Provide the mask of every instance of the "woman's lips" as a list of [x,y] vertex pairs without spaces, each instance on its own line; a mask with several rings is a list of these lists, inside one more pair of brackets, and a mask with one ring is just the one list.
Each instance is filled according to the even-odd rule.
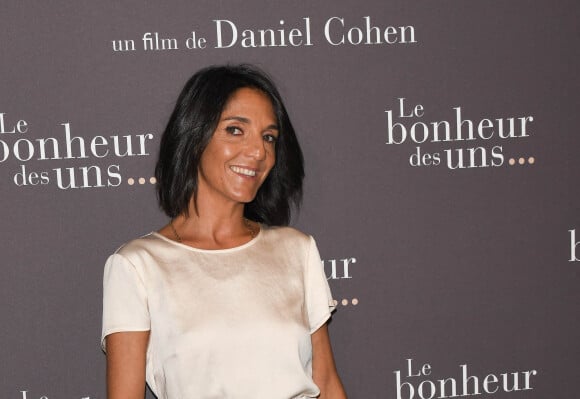
[[234,165],[229,167],[235,173],[250,177],[255,177],[256,175],[256,170]]

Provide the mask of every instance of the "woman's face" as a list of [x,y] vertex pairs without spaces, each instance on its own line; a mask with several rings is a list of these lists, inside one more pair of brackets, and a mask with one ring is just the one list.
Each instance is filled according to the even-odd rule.
[[211,200],[214,205],[224,203],[247,203],[253,200],[258,190],[268,175],[275,162],[275,146],[279,133],[276,119],[271,101],[263,92],[250,88],[241,88],[233,93],[223,109],[216,129],[201,157],[198,173],[198,200],[202,198]]

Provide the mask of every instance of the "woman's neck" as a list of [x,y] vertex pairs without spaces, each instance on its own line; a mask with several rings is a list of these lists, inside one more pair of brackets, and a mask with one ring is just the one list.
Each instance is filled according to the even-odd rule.
[[260,229],[259,224],[243,218],[244,204],[237,204],[227,209],[216,207],[211,209],[198,203],[196,209],[191,203],[188,216],[184,214],[175,218],[159,232],[166,237],[190,246],[202,249],[225,249],[242,245],[256,236]]

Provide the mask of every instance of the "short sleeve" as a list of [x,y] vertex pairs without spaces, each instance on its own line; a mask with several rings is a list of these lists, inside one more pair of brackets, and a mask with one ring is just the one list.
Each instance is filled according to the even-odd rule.
[[101,340],[101,346],[106,352],[105,343],[105,337],[111,333],[126,331],[150,331],[150,321],[147,300],[146,290],[142,280],[135,267],[129,260],[117,253],[110,256],[105,264],[103,282],[103,320]]
[[313,333],[325,323],[329,318],[332,312],[336,307],[332,298],[331,292],[324,271],[321,259],[314,239],[310,236],[310,240],[305,273],[305,285],[306,291],[305,296],[309,322],[310,332]]

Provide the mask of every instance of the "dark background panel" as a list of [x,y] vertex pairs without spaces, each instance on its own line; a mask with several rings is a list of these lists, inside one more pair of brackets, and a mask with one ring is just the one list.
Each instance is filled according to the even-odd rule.
[[[307,171],[304,203],[293,224],[316,237],[333,293],[339,304],[330,327],[338,366],[350,397],[397,398],[397,373],[417,391],[420,381],[453,378],[461,385],[462,365],[481,382],[488,374],[519,373],[519,391],[494,393],[495,398],[573,397],[577,390],[579,280],[578,263],[569,261],[574,248],[570,230],[577,230],[576,241],[580,241],[577,138],[580,63],[578,25],[580,7],[572,1],[446,1],[273,3],[239,1],[103,2],[23,2],[0,5],[3,21],[0,110],[7,130],[21,118],[28,123],[28,131],[0,136],[0,206],[2,263],[0,285],[2,357],[0,391],[7,398],[64,398],[105,397],[104,356],[99,349],[102,269],[106,257],[125,241],[159,228],[167,221],[157,207],[151,178],[160,136],[180,88],[194,71],[209,64],[251,62],[265,68],[278,83],[304,149]],[[308,18],[312,45],[253,48],[215,48],[217,19],[233,21],[238,29],[293,28],[304,30]],[[496,130],[491,139],[412,142],[412,124],[448,121],[454,136],[458,107],[463,121],[491,120]],[[330,34],[333,42],[353,27],[365,32],[365,16],[374,27],[413,27],[415,43],[332,45],[325,37],[324,24],[331,19]],[[110,146],[108,156],[79,158],[78,140],[84,139],[87,151],[94,136],[120,139],[122,154],[126,151],[125,136],[131,136],[133,156],[116,156]],[[65,124],[69,126],[75,159],[39,159],[39,140],[57,139],[60,158],[66,156]],[[497,119],[532,117],[525,137],[499,138]],[[146,32],[176,39],[179,49],[163,51],[142,50]],[[388,144],[388,110],[408,132],[402,144]],[[472,168],[449,169],[446,158],[462,153],[467,164],[470,148],[479,148]],[[194,31],[208,40],[207,49],[185,49],[185,41]],[[441,158],[438,165],[414,166],[409,163],[417,152]],[[112,40],[134,40],[136,51],[113,52]],[[431,375],[407,377],[409,358],[413,374],[425,363],[431,364]],[[423,116],[400,118],[400,97],[406,114],[421,103]],[[76,188],[60,189],[56,181],[59,171],[66,187],[73,172]],[[533,370],[531,389],[523,390],[523,372]],[[35,154],[27,162],[15,159],[14,148],[25,158],[30,144]],[[139,155],[138,135],[148,135],[144,155]],[[409,397],[408,385],[403,385],[402,397]]]

